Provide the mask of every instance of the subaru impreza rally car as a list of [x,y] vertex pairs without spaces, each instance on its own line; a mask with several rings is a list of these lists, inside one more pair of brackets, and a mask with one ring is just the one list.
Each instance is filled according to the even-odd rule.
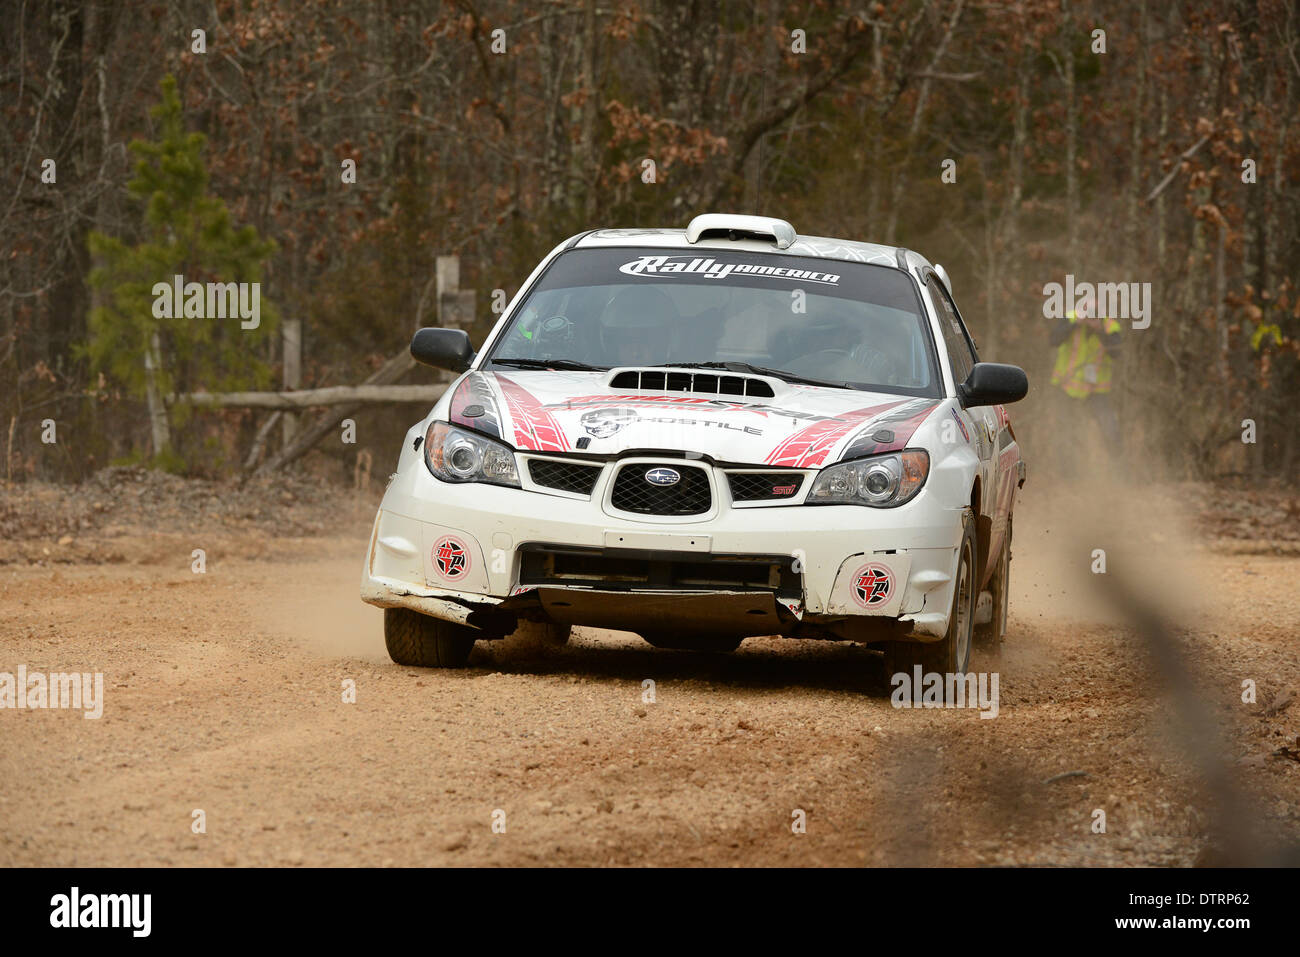
[[385,609],[385,639],[392,659],[407,666],[460,666],[476,641],[500,638],[525,627],[561,643],[575,624],[631,631],[658,647],[729,651],[750,635],[859,641],[884,650],[893,669],[965,672],[974,639],[999,640],[1005,627],[1013,504],[1025,470],[1004,404],[1025,396],[1027,377],[1015,366],[981,362],[952,298],[946,272],[908,249],[798,235],[788,222],[763,217],[713,214],[696,217],[685,229],[614,229],[586,232],[559,245],[537,266],[476,354],[464,330],[428,327],[415,333],[410,352],[420,362],[461,373],[425,418],[410,429],[375,520],[362,576],[362,599]]

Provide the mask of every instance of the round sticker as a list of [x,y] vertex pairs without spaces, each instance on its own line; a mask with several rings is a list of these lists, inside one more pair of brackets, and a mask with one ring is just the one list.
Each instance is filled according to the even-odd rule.
[[894,580],[891,570],[885,565],[873,562],[861,567],[853,576],[852,589],[853,598],[861,607],[870,608],[885,604],[891,598],[894,588]]
[[454,536],[442,536],[432,548],[432,558],[435,568],[441,577],[449,581],[456,581],[464,578],[470,568],[471,562],[469,549],[463,541]]

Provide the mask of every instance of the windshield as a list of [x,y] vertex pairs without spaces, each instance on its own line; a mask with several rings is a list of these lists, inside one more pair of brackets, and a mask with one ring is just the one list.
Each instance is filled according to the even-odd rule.
[[739,251],[679,255],[677,250],[609,247],[572,250],[559,254],[535,285],[493,347],[487,367],[506,368],[552,362],[572,368],[738,363],[799,380],[928,397],[940,396],[933,350],[916,288],[904,272],[887,266]]

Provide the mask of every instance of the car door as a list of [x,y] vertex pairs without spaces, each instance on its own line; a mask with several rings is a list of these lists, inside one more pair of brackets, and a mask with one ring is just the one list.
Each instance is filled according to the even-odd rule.
[[[968,426],[972,445],[979,459],[980,487],[980,514],[976,515],[981,588],[990,572],[988,557],[1000,554],[1006,532],[1010,505],[1010,495],[1018,476],[1017,455],[1008,455],[1005,437],[1009,435],[1009,420],[1002,406],[980,406],[960,410],[958,414]],[[955,382],[963,382],[978,359],[974,344],[947,289],[934,273],[930,273],[926,284],[937,311]]]

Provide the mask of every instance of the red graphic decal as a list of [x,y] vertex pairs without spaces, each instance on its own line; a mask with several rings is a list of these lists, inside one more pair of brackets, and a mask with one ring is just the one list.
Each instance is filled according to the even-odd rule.
[[455,536],[443,536],[432,548],[432,559],[441,577],[449,581],[457,581],[465,577],[471,566],[470,552],[465,543]]
[[497,374],[496,378],[501,387],[514,427],[516,448],[537,451],[566,451],[567,447],[562,429],[551,414],[526,390],[504,375]]
[[[482,373],[473,372],[463,378],[453,395],[449,412],[449,419],[452,424],[471,428],[496,437],[501,437],[499,421],[498,404]],[[467,410],[475,414],[467,414]]]
[[928,417],[939,403],[933,403],[920,410],[914,415],[891,426],[895,434],[895,441],[879,449],[879,451],[899,451],[903,449],[916,430]]
[[544,407],[550,409],[565,409],[596,405],[604,405],[622,403],[631,403],[642,406],[677,408],[684,405],[751,412],[757,415],[766,416],[769,411],[777,411],[768,406],[695,396],[684,396],[626,395],[590,395],[573,397]]
[[796,491],[797,485],[787,485],[785,486],[774,486],[772,489],[772,495],[791,495]]
[[713,410],[739,411],[761,416],[795,417],[811,421],[824,421],[833,417],[770,405],[694,396],[671,396],[631,394],[614,394],[609,395],[586,395],[567,398],[562,401],[544,405],[546,409],[572,409],[595,405],[601,406],[613,404],[634,404],[640,406],[675,408],[685,405]]
[[[583,405],[629,403],[677,405],[686,404],[702,405],[716,404],[718,400],[694,396],[662,396],[637,394],[625,395],[617,394],[615,395],[588,395],[572,397],[550,406],[552,408],[564,408]],[[740,403],[726,403],[732,405],[740,405]]]
[[464,425],[470,424],[463,414],[464,408],[472,403],[470,396],[472,375],[463,379],[453,395],[449,411],[449,419],[453,424]]
[[968,444],[970,439],[968,430],[966,425],[958,413],[956,409],[952,409],[951,412],[953,418],[959,427],[963,436],[963,440]]
[[892,573],[888,567],[878,563],[869,563],[861,568],[854,574],[852,590],[854,600],[865,609],[887,603],[893,592],[894,582]]
[[[900,451],[905,448],[916,430],[939,403],[929,403],[924,405],[913,413],[902,418],[893,419],[891,416],[904,414],[907,410],[902,408],[876,419],[860,430],[858,436],[853,439],[841,457],[844,458]],[[892,440],[887,442],[875,442],[870,438],[882,428],[891,432],[893,436]]]
[[814,467],[820,465],[829,453],[851,430],[872,416],[901,404],[901,400],[843,413],[833,418],[807,426],[783,440],[765,460],[767,464],[797,467]]

